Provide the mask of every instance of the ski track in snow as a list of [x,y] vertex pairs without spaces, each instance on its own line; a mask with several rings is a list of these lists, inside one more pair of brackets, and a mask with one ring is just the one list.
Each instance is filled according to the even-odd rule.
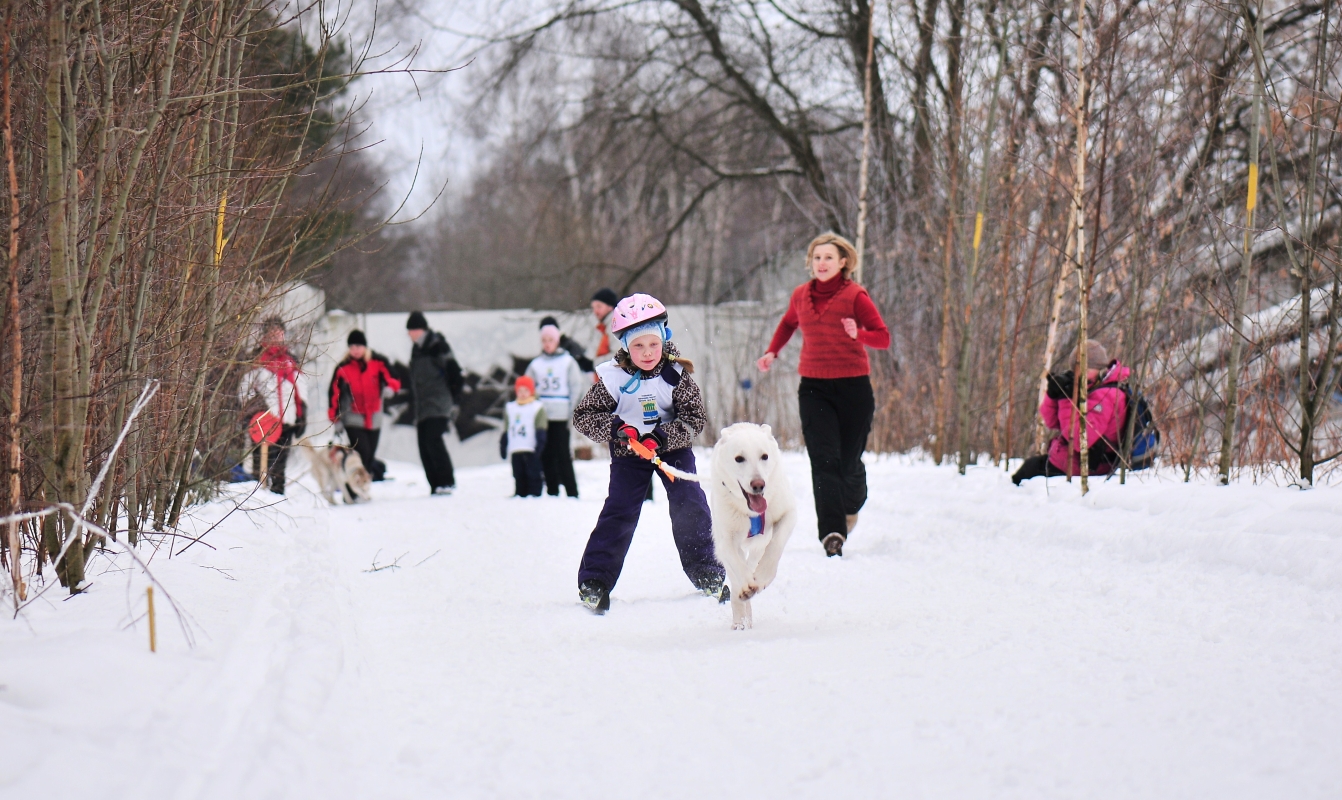
[[[151,567],[194,621],[198,646],[188,647],[165,600],[159,599],[159,654],[147,652],[142,578],[120,561],[96,561],[91,591],[65,602],[58,588],[0,629],[0,797],[253,798],[582,798],[783,797],[1336,798],[1342,788],[1342,490],[1239,485],[1226,489],[1146,474],[1126,486],[1098,480],[1088,498],[1060,479],[1013,488],[1003,473],[984,466],[966,476],[905,458],[870,459],[871,498],[842,559],[826,559],[816,540],[806,458],[787,455],[802,515],[775,584],[755,600],[755,630],[731,632],[729,608],[696,594],[679,569],[662,492],[645,511],[608,616],[593,617],[576,602],[576,565],[605,493],[606,464],[577,463],[582,498],[512,499],[508,466],[461,469],[455,496],[430,499],[417,466],[397,463],[372,504],[329,508],[301,485],[276,507],[230,518],[200,544],[169,560],[165,544]],[[194,510],[199,531],[223,513],[223,503]]]

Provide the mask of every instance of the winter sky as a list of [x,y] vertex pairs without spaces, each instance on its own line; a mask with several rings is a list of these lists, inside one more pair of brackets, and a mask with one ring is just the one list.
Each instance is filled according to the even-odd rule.
[[[472,170],[474,144],[462,125],[461,113],[471,96],[480,62],[470,63],[483,43],[477,34],[485,30],[492,3],[474,0],[355,0],[346,6],[344,29],[354,51],[366,48],[369,58],[365,70],[416,70],[415,74],[397,73],[366,75],[353,84],[348,102],[360,108],[359,117],[366,131],[361,141],[386,174],[388,202],[393,206],[409,195],[405,209],[397,218],[410,218],[428,208],[446,184],[448,193],[459,187]],[[433,72],[465,66],[447,74]]]

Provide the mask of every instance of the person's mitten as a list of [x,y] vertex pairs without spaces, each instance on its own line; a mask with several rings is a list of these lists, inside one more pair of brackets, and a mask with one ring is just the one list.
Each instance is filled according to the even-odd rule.
[[626,440],[634,451],[645,458],[651,458],[664,443],[654,431],[644,435],[634,426],[623,424],[617,431],[618,438]]
[[1074,373],[1071,369],[1062,373],[1052,373],[1048,375],[1046,391],[1048,397],[1057,400],[1071,398],[1074,386]]

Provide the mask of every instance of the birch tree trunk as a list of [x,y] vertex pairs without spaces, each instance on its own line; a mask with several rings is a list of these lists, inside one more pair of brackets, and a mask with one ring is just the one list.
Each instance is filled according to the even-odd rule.
[[1003,30],[999,45],[999,57],[990,100],[989,115],[982,142],[982,159],[980,183],[977,201],[971,260],[965,275],[962,326],[960,341],[960,361],[957,379],[959,457],[958,472],[964,476],[970,457],[970,401],[972,389],[972,356],[974,328],[973,310],[989,184],[991,146],[995,130],[1000,83],[1005,70],[1006,58],[1006,36]]
[[1073,195],[1073,211],[1075,218],[1075,266],[1078,276],[1079,318],[1078,341],[1078,361],[1075,381],[1077,400],[1080,486],[1082,495],[1088,493],[1088,440],[1087,422],[1089,382],[1087,378],[1088,366],[1088,313],[1090,282],[1085,259],[1085,224],[1084,199],[1088,136],[1087,115],[1088,90],[1085,71],[1085,0],[1077,0],[1077,53],[1076,57],[1077,87],[1075,112],[1076,120],[1076,159]]
[[868,11],[867,42],[864,81],[864,109],[862,139],[862,148],[859,179],[859,210],[856,233],[856,264],[852,272],[852,277],[855,282],[862,283],[868,210],[869,169],[872,116],[872,85],[874,46],[874,25],[875,7],[873,2]]
[[[1227,368],[1226,408],[1222,431],[1221,450],[1219,460],[1219,483],[1228,486],[1234,456],[1236,421],[1239,408],[1239,380],[1244,342],[1242,326],[1252,265],[1254,232],[1254,219],[1257,200],[1261,97],[1261,80],[1255,59],[1255,78],[1252,104],[1249,152],[1248,180],[1242,248],[1241,264],[1235,285],[1230,319],[1232,336]],[[1304,288],[1302,300],[1302,333],[1307,330],[1309,314],[1308,307],[1308,288]],[[1261,34],[1261,12],[1260,8],[1253,38],[1258,41]],[[1301,337],[1302,352],[1307,351],[1307,334]],[[1250,16],[1246,2],[1244,12],[1246,26],[1250,24]],[[1302,285],[1308,285],[1307,273],[1301,276]]]
[[[14,516],[22,511],[22,443],[20,427],[23,386],[22,331],[20,312],[18,272],[19,268],[20,200],[15,161],[12,119],[12,80],[11,59],[14,0],[10,0],[6,5],[3,40],[0,44],[0,68],[4,69],[0,82],[0,101],[3,105],[3,128],[7,184],[10,213],[7,257],[8,291],[5,331],[9,333],[12,360],[8,425],[8,459],[10,507],[7,512]],[[22,577],[21,542],[17,522],[12,521],[7,525],[6,540],[13,587],[15,608],[26,598],[26,588]]]

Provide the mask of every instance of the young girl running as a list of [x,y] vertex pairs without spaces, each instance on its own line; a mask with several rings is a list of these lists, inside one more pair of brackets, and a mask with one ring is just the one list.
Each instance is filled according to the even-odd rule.
[[[578,573],[580,600],[599,615],[609,609],[611,592],[619,578],[653,474],[658,472],[653,456],[678,471],[695,473],[692,442],[706,424],[706,412],[699,387],[690,376],[694,366],[670,342],[672,333],[664,304],[647,294],[635,294],[620,301],[611,315],[611,330],[623,346],[613,360],[597,366],[597,381],[574,410],[573,425],[594,442],[608,441],[611,453],[611,471],[607,500],[587,544]],[[683,569],[695,587],[720,601],[726,598],[724,571],[714,556],[710,515],[705,495],[697,482],[673,479],[663,471],[660,475],[667,494],[673,534]]]

